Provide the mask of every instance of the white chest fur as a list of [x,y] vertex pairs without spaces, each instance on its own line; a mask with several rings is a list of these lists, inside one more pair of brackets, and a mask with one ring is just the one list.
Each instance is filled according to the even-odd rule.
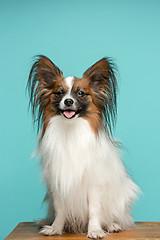
[[93,163],[95,157],[94,155],[97,143],[97,140],[95,135],[92,131],[88,122],[82,118],[76,119],[65,119],[61,116],[57,116],[52,118],[40,145],[40,153],[43,159],[42,161],[43,165],[43,173],[45,179],[50,179],[48,182],[55,188],[61,191],[65,194],[74,186],[75,186],[81,182],[85,172],[88,171]]
[[51,188],[55,188],[62,193],[66,194],[73,186],[75,190],[76,185],[77,187],[82,182],[82,178],[85,177],[85,184],[89,184],[90,180],[94,185],[94,181],[100,185],[103,185],[107,183],[108,180],[110,183],[113,177],[113,182],[116,174],[116,179],[118,182],[125,173],[123,165],[120,160],[116,148],[105,135],[105,132],[101,131],[97,137],[91,129],[88,121],[81,118],[68,120],[60,116],[57,116],[52,118],[40,145],[40,154],[42,158],[43,170],[43,175],[45,179],[49,184]]

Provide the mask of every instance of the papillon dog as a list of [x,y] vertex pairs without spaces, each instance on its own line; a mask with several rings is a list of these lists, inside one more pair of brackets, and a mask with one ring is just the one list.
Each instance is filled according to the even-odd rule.
[[66,231],[77,233],[87,233],[87,237],[95,239],[105,237],[108,232],[117,232],[132,227],[134,223],[130,212],[130,208],[137,195],[139,188],[131,179],[127,173],[121,160],[118,145],[113,138],[112,129],[115,123],[117,108],[117,92],[116,67],[111,58],[103,58],[86,70],[81,79],[73,76],[63,77],[62,71],[47,57],[40,55],[35,61],[30,72],[28,83],[28,88],[33,114],[38,123],[39,135],[38,154],[41,160],[42,170],[42,174],[46,184],[47,190],[46,199],[48,202],[48,213],[45,221],[38,222],[42,225],[40,233],[46,235],[52,235],[61,234]]

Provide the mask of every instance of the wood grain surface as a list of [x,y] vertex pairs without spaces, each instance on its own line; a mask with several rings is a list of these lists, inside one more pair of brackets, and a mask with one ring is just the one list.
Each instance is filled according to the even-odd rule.
[[[62,235],[48,236],[44,236],[39,234],[39,229],[37,225],[35,223],[31,222],[22,222],[17,225],[17,226],[8,236],[5,240],[15,240],[19,239],[24,240],[22,239],[29,240],[49,240],[53,239],[54,240],[83,240],[87,240],[86,235],[87,234],[74,234],[66,233]],[[123,231],[119,233],[115,233],[109,234],[103,239],[114,240],[133,240],[137,239],[142,240],[150,240],[154,239],[155,240],[160,240],[160,222],[136,222],[135,227],[126,231]]]

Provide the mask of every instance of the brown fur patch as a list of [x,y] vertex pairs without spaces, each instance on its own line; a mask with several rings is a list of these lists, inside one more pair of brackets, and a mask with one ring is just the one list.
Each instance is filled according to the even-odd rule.
[[89,96],[87,96],[89,100],[89,106],[87,110],[87,112],[83,117],[84,119],[88,121],[91,127],[91,128],[95,134],[98,134],[98,132],[102,123],[102,114],[100,110],[100,109],[97,108],[98,102],[97,104],[97,99],[94,94],[93,90],[90,86],[89,81],[89,79],[85,78],[80,78],[82,79],[74,78],[76,79],[73,86],[73,90],[76,91],[77,88],[84,91]]
[[42,136],[43,136],[46,129],[51,118],[59,114],[56,113],[56,111],[52,103],[53,103],[55,97],[56,97],[54,93],[62,89],[66,92],[68,91],[68,87],[67,87],[65,82],[64,79],[59,78],[56,82],[53,89],[52,89],[50,94],[49,101],[45,109],[44,108],[43,119],[43,124],[42,128],[43,128],[42,132]]
[[44,132],[48,123],[50,117],[55,115],[51,105],[51,100],[53,95],[53,91],[55,87],[56,87],[58,83],[62,82],[63,78],[63,74],[60,70],[51,60],[44,56],[38,56],[38,58],[33,65],[30,72],[27,86],[28,88],[29,93],[30,97],[30,103],[32,107],[32,111],[34,118],[38,123],[38,131],[40,127],[40,126],[44,124],[43,128],[43,132]]
[[87,70],[83,75],[83,78],[88,80],[90,88],[92,89],[92,94],[93,104],[96,106],[97,110],[98,118],[100,119],[100,123],[102,123],[102,119],[103,117],[103,122],[106,127],[107,133],[109,133],[109,131],[112,136],[112,126],[114,126],[116,117],[117,109],[117,82],[115,74],[117,71],[116,67],[113,62],[110,58],[103,58],[97,62],[89,68]]

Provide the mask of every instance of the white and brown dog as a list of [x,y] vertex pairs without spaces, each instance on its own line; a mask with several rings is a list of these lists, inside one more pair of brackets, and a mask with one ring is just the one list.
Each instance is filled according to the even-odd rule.
[[139,190],[138,186],[131,180],[124,167],[120,158],[118,148],[113,139],[111,130],[116,118],[116,103],[117,83],[115,75],[115,68],[113,62],[108,58],[103,58],[92,66],[84,73],[82,78],[72,77],[68,77],[64,78],[60,69],[45,56],[39,56],[33,65],[29,77],[28,86],[33,113],[41,128],[39,140],[38,153],[41,159],[43,174],[47,187],[48,213],[47,218],[48,225],[44,225],[41,230],[41,234],[48,235],[62,234],[63,231],[82,232],[87,232],[88,238],[103,238],[109,232],[119,231],[133,226],[133,220],[130,214],[130,207]]

